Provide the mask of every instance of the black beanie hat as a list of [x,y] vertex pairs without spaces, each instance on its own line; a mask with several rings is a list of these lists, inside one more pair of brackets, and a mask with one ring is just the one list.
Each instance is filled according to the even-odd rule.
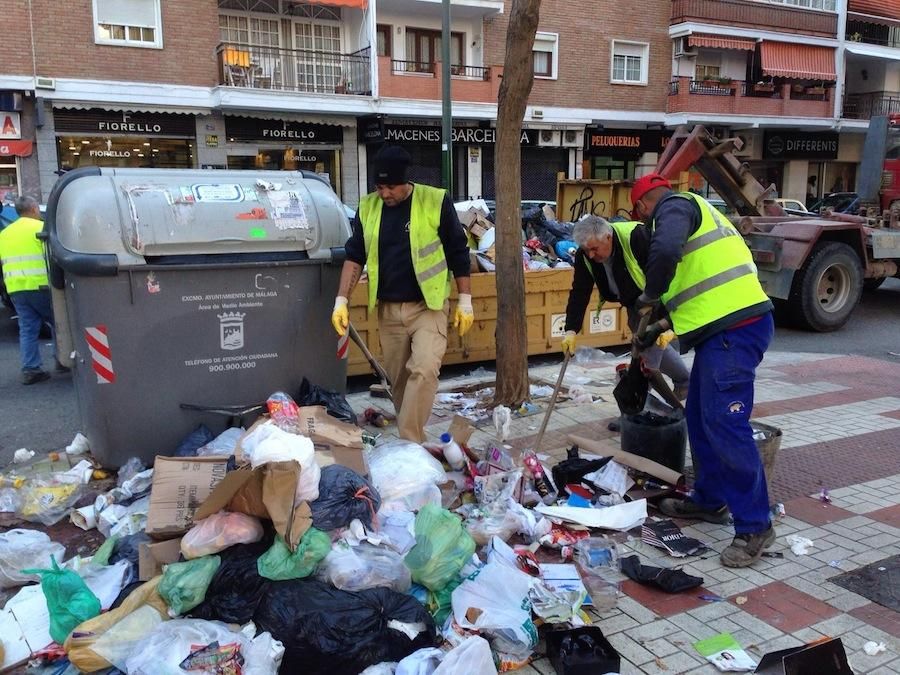
[[374,184],[379,185],[398,185],[406,182],[407,169],[411,161],[409,153],[400,146],[388,145],[381,148],[374,157]]

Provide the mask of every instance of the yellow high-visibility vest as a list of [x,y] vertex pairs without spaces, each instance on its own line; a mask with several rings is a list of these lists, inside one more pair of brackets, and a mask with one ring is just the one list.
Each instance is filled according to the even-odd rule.
[[0,232],[0,264],[2,264],[4,284],[8,293],[33,290],[38,290],[49,285],[44,253],[43,243],[35,237],[43,228],[42,221],[28,217],[20,217]]

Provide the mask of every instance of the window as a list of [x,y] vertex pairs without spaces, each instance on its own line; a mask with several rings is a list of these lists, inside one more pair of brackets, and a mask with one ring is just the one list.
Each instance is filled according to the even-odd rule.
[[[441,32],[437,31],[414,28],[406,28],[406,59],[408,63],[406,70],[414,72],[431,72],[433,64],[439,62],[441,58]],[[453,32],[451,35],[450,58],[452,66],[464,66],[464,34]]]
[[787,5],[796,6],[807,8],[831,11],[836,11],[836,0],[772,0],[772,1]]
[[391,33],[392,27],[387,25],[379,24],[376,27],[377,56],[392,56],[392,31]]
[[220,14],[219,18],[220,38],[221,42],[245,45],[275,47],[279,47],[279,24],[277,20],[263,19],[254,17]]
[[294,48],[301,51],[297,54],[296,67],[297,80],[301,91],[328,93],[335,93],[336,89],[342,83],[341,52],[341,30],[339,25],[295,21],[294,26]]
[[695,66],[695,80],[713,79],[721,77],[721,67],[722,55],[719,53],[701,50],[697,58],[697,62]]
[[162,32],[160,6],[160,0],[93,0],[95,43],[101,44],[155,48],[162,48]]
[[558,34],[554,33],[538,32],[536,35],[533,50],[533,58],[534,76],[538,78],[557,79],[558,55]]
[[647,85],[647,80],[649,53],[649,45],[644,43],[612,41],[611,82],[621,84],[636,84]]

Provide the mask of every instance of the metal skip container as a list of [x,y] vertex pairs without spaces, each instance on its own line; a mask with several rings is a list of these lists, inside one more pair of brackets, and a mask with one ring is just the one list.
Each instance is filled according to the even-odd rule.
[[46,226],[60,359],[72,367],[82,424],[96,458],[106,466],[117,467],[134,455],[149,463],[156,454],[172,454],[182,439],[202,422],[216,434],[227,426],[227,417],[197,408],[238,409],[261,403],[275,390],[295,391],[304,376],[325,388],[344,391],[347,362],[336,357],[337,340],[329,321],[350,226],[339,199],[325,181],[309,172],[280,172],[89,168],[68,172],[57,182],[49,199]]

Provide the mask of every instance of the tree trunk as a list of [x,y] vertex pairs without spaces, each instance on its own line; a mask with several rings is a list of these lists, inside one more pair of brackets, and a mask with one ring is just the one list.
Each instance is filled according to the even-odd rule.
[[494,405],[517,406],[528,398],[527,340],[525,306],[525,288],[521,249],[521,137],[522,123],[533,82],[533,46],[539,18],[540,0],[512,0],[506,39],[506,49],[503,75],[498,97],[498,107],[495,180],[496,190],[496,239],[495,252],[497,291],[496,359],[497,371]]

